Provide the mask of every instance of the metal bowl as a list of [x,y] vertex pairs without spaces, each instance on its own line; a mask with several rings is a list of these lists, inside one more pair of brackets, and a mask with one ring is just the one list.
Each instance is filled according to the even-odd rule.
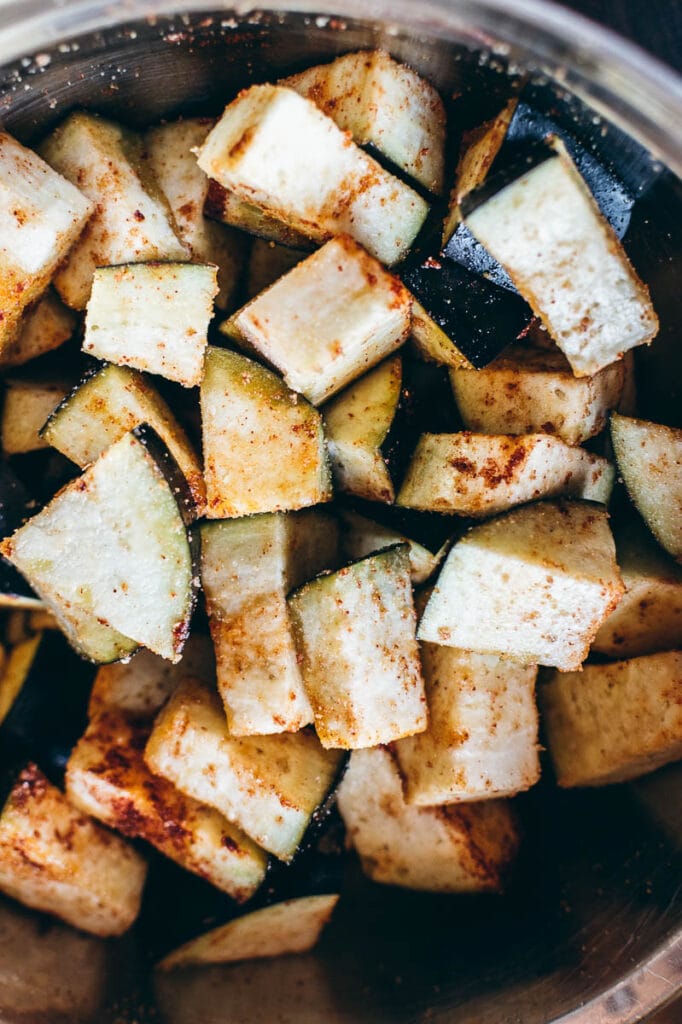
[[[628,1024],[642,1019],[682,988],[682,769],[674,766],[634,783],[591,792],[557,792],[548,780],[518,801],[526,827],[525,854],[505,898],[429,896],[378,887],[364,881],[352,859],[346,868],[345,899],[319,950],[307,956],[157,977],[149,968],[148,931],[143,928],[117,944],[90,939],[3,902],[0,906],[0,1018],[4,1021],[163,1021],[167,1024],[220,1024],[436,1022],[457,1024]],[[676,277],[682,253],[682,185],[672,172],[682,172],[682,83],[634,47],[564,10],[528,0],[424,0],[420,3],[346,0],[325,3],[275,2],[265,11],[186,0],[181,9],[171,1],[15,0],[0,8],[0,117],[10,131],[30,144],[73,107],[86,106],[137,125],[183,113],[217,113],[238,88],[357,48],[382,46],[420,70],[450,98],[462,89],[490,89],[508,73],[528,72],[553,91],[555,108],[640,196],[626,240],[633,259],[650,288],[663,326],[652,351],[639,354],[641,415],[671,423],[681,420]],[[182,911],[180,893],[172,888],[146,914],[170,922]]]

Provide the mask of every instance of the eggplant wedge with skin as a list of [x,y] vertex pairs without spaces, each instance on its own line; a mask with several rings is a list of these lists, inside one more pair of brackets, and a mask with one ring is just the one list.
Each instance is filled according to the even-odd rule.
[[109,447],[87,471],[61,491],[42,511],[3,543],[1,550],[29,581],[61,621],[70,622],[79,641],[76,619],[81,615],[94,616],[105,626],[173,661],[179,660],[188,632],[196,591],[194,559],[188,526],[196,511],[187,484],[167,449],[149,427],[143,426],[129,433]]
[[153,772],[168,779],[181,791],[214,808],[238,826],[257,843],[283,861],[290,862],[298,849],[314,813],[334,787],[345,757],[342,752],[324,750],[311,730],[265,736],[232,737],[229,733],[222,703],[214,689],[194,679],[184,679],[157,718],[145,750],[145,761]]
[[658,331],[658,319],[650,301],[649,291],[636,274],[613,229],[603,217],[589,189],[559,139],[553,139],[550,145],[534,146],[520,154],[518,163],[488,177],[484,185],[467,195],[463,203],[464,222],[479,241],[497,258],[566,356],[576,376],[593,375],[628,350],[651,341]]
[[220,964],[306,952],[316,945],[323,929],[330,919],[339,898],[337,894],[302,897],[275,903],[235,919],[194,939],[167,955],[158,966],[163,970],[203,964]]
[[36,634],[12,649],[0,681],[0,746],[3,762],[22,757],[36,760],[44,772],[54,781],[60,781],[68,758],[86,723],[88,699],[93,679],[93,669],[74,652],[60,633],[51,630]]
[[611,436],[618,467],[633,502],[657,541],[678,561],[682,561],[682,429],[613,413],[611,420]]

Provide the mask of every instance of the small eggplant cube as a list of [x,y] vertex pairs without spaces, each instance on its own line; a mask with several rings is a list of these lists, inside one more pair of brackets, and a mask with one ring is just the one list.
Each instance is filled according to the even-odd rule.
[[300,95],[310,99],[344,131],[349,131],[358,145],[372,145],[406,174],[434,193],[440,193],[443,187],[446,116],[442,100],[435,89],[412,69],[394,60],[383,50],[345,54],[328,64],[314,66],[282,80],[280,84],[296,90]]
[[152,774],[145,764],[143,754],[151,725],[134,724],[121,711],[107,711],[93,719],[72,753],[67,766],[66,783],[68,797],[79,809],[129,837],[144,839],[182,867],[202,877],[239,902],[247,900],[258,889],[265,875],[268,858],[247,836],[216,811],[184,795],[167,780]]
[[50,288],[32,309],[26,312],[19,325],[19,333],[15,340],[0,352],[0,365],[3,369],[23,365],[59,347],[73,335],[76,324],[76,315],[61,303],[56,293]]
[[87,197],[34,153],[22,146],[6,132],[0,132],[0,216],[3,226],[2,242],[0,249],[0,351],[10,347],[17,338],[24,310],[45,292],[56,270],[80,235],[95,208]]
[[602,622],[617,605],[624,591],[615,558],[615,546],[609,529],[607,511],[600,505],[577,501],[545,501],[524,506],[475,527],[453,547],[440,573],[419,625],[419,640],[512,658],[527,664],[543,664],[566,672],[579,669]]
[[259,84],[241,92],[225,111],[199,151],[198,164],[207,175],[238,196],[321,244],[336,234],[348,233],[384,264],[391,265],[404,256],[426,217],[428,205],[416,192],[389,173],[357,147],[315,104],[287,87]]
[[189,251],[177,236],[172,215],[151,170],[140,135],[90,113],[79,111],[71,114],[46,140],[41,147],[42,158],[70,181],[77,185],[95,206],[95,212],[82,236],[55,278],[55,286],[66,305],[83,310],[87,304],[95,270],[102,266],[159,260],[181,261],[189,258]]
[[282,373],[287,384],[318,406],[395,350],[405,341],[410,328],[411,298],[406,288],[348,236],[344,235],[330,241],[236,313],[221,329],[239,343],[252,349]]
[[517,822],[509,801],[497,800],[443,807],[413,807],[404,802],[399,769],[390,751],[378,748],[353,752],[338,795],[338,808],[346,826],[349,843],[358,853],[365,873],[375,882],[430,892],[455,893],[500,891],[518,851],[520,838]]
[[517,505],[543,498],[562,496],[581,498],[606,504],[610,497],[615,475],[613,467],[606,459],[570,445],[555,437],[542,434],[515,436],[464,433],[424,434],[419,440],[397,499],[397,504],[410,508],[483,518],[503,512]]
[[41,430],[48,418],[70,390],[69,385],[61,381],[48,381],[21,379],[7,380],[2,415],[2,450],[5,455],[13,455],[35,451],[49,447],[49,443],[41,434]]
[[320,413],[301,396],[287,387],[277,375],[254,361],[236,353],[211,346],[207,351],[205,375],[201,387],[201,412],[208,519],[235,518],[257,513],[293,510],[331,500],[331,476],[327,459]]
[[77,810],[57,788],[50,783],[35,765],[28,765],[19,776],[0,815],[0,890],[23,903],[61,918],[77,928],[101,936],[118,936],[130,927],[138,915],[147,868],[146,862],[129,844]]
[[611,436],[618,467],[631,498],[649,528],[659,543],[678,561],[682,561],[682,429],[615,414],[611,418]]
[[315,726],[324,747],[351,749],[374,746],[424,731],[427,724],[426,700],[415,634],[416,619],[412,599],[408,547],[401,545],[359,561],[333,574],[321,576],[294,592],[289,601],[305,686],[314,711]]
[[645,286],[635,273],[613,229],[603,217],[595,201],[564,147],[556,139],[545,158],[510,182],[506,176],[499,191],[489,196],[495,185],[494,177],[464,199],[465,222],[473,234],[506,269],[512,280],[567,357],[576,376],[591,376],[635,346],[649,343],[658,331],[658,321]]
[[517,346],[510,349],[487,367],[477,370],[463,368],[451,370],[450,377],[454,397],[466,428],[480,433],[517,435],[543,432],[554,435],[573,445],[579,445],[602,431],[607,424],[610,411],[618,406],[624,389],[626,362],[622,360],[611,363],[592,376],[574,377],[567,361],[560,351]]
[[229,735],[223,707],[215,690],[195,680],[185,679],[159,714],[146,747],[145,761],[153,772],[168,779],[181,791],[214,808],[245,831],[258,844],[282,860],[289,861],[294,856],[312,816],[334,785],[342,760],[338,753],[324,751],[311,731],[256,737],[233,737]]
[[337,564],[337,528],[334,518],[314,510],[295,513],[269,514],[206,524],[201,529],[202,559],[201,574],[216,656],[218,689],[224,704],[230,733],[234,736],[294,732],[313,722],[313,712],[303,684],[285,595],[302,581]]
[[635,778],[682,757],[682,651],[670,651],[612,663],[586,666],[582,672],[554,676],[540,691],[540,701],[547,738],[559,785],[564,787],[604,785]]
[[368,500],[390,502],[394,500],[394,486],[382,449],[391,429],[401,397],[402,377],[401,357],[397,355],[386,361],[353,383],[322,409],[333,479],[337,490]]
[[213,301],[218,291],[216,266],[181,263],[138,263],[98,268],[95,272],[86,315],[83,351],[100,359],[160,375],[188,387],[198,386],[202,380],[208,327],[213,314]]
[[535,700],[536,667],[473,652],[424,643],[421,652],[429,713],[429,727],[425,733],[398,741],[393,748],[402,775],[407,804],[430,806],[511,796],[534,785],[540,775],[538,736],[538,715]]
[[189,249],[194,262],[217,265],[219,291],[214,302],[221,310],[229,307],[237,290],[244,263],[245,238],[239,233],[204,217],[204,205],[208,191],[209,180],[196,162],[193,149],[203,144],[212,124],[204,118],[188,119],[162,124],[148,131],[144,140],[151,167],[172,211],[179,237]]

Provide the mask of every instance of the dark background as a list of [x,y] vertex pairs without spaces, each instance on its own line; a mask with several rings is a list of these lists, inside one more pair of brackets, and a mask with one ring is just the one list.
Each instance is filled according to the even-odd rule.
[[682,72],[682,0],[569,0],[562,4],[596,21],[602,22],[651,52],[660,60]]

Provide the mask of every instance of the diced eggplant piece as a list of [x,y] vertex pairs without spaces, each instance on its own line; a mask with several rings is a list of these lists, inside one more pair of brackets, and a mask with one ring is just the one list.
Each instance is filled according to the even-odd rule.
[[627,417],[614,413],[611,418],[611,437],[619,470],[632,500],[651,531],[661,545],[678,561],[682,561],[682,429],[670,427],[644,420]]
[[417,300],[413,295],[412,300],[412,311],[411,338],[412,346],[422,360],[455,368],[461,367],[473,370],[473,365]]
[[41,155],[53,167],[82,190],[97,208],[82,236],[55,277],[54,284],[64,302],[75,309],[84,309],[89,299],[93,277],[96,267],[159,260],[182,261],[189,257],[188,249],[178,238],[172,214],[146,159],[140,136],[96,115],[86,112],[74,112],[54,131],[41,146]]
[[483,518],[503,512],[515,506],[543,498],[566,496],[607,503],[614,483],[614,469],[606,459],[547,434],[530,434],[518,436],[463,433],[451,434],[424,434],[420,439],[397,498],[397,503],[406,507]]
[[392,264],[404,256],[426,217],[428,205],[416,192],[390,174],[358,148],[334,122],[292,89],[269,85],[257,85],[242,92],[226,109],[198,153],[198,164],[213,180],[320,244],[337,234],[348,233],[384,264]]
[[555,676],[540,690],[541,706],[548,745],[559,785],[565,787],[605,785],[635,778],[682,757],[682,651],[670,651],[607,664],[585,666],[582,672]]
[[332,118],[342,131],[349,132],[359,146],[371,145],[405,173],[433,193],[441,194],[444,183],[444,155],[446,116],[442,100],[435,89],[411,68],[396,61],[385,51],[375,50],[345,54],[329,64],[313,66],[280,82],[315,103],[322,112]]
[[3,764],[13,759],[34,758],[53,781],[60,782],[69,754],[85,727],[87,703],[93,676],[92,668],[73,653],[60,633],[48,631],[27,639],[12,649],[0,682],[0,742]]
[[214,180],[209,180],[208,190],[204,205],[205,216],[263,240],[272,242],[282,246],[304,251],[314,248],[313,242],[304,234],[277,217],[270,214],[254,203],[240,197]]
[[416,619],[412,599],[408,547],[401,545],[366,558],[332,574],[321,576],[295,591],[288,600],[305,687],[313,709],[316,730],[325,748],[355,749],[389,742],[425,730],[427,723],[426,701],[415,633]]
[[615,559],[615,548],[604,507],[591,503],[565,500],[540,502],[519,508],[473,528],[464,538],[454,545],[442,569],[419,626],[418,639],[448,646],[511,657],[528,665],[537,663],[568,671],[579,669],[602,622],[618,604],[624,590]]
[[0,814],[0,890],[23,903],[61,918],[79,929],[101,936],[118,936],[130,927],[138,915],[147,866],[143,858],[124,840],[112,834],[74,808],[63,794],[49,782],[35,765],[29,764],[20,774]]
[[592,645],[592,651],[614,658],[630,658],[672,649],[679,644],[682,637],[682,568],[674,564],[654,542],[644,527],[633,523],[631,528],[616,534],[617,560],[625,588],[625,592],[619,604],[602,625]]
[[22,316],[29,306],[45,292],[57,268],[80,235],[95,207],[72,183],[57,173],[35,153],[21,145],[4,130],[0,135],[0,218],[3,225],[3,235],[0,250],[0,351],[11,349],[21,330]]
[[231,306],[240,281],[244,263],[245,239],[240,233],[205,218],[203,210],[209,184],[208,178],[199,167],[192,151],[203,143],[212,126],[210,119],[192,118],[160,125],[149,130],[144,137],[144,143],[152,169],[172,211],[178,235],[191,252],[192,259],[198,263],[215,264],[218,268],[218,293],[215,300],[216,306],[224,310]]
[[209,321],[213,314],[213,300],[217,292],[217,270],[215,266],[167,262],[163,263],[141,263],[95,269],[86,315],[83,351],[100,359],[154,373],[189,387],[201,384]]
[[4,399],[1,428],[3,453],[8,456],[34,451],[49,447],[49,442],[42,437],[40,432],[49,416],[64,398],[70,389],[68,384],[61,381],[48,381],[21,379],[16,378],[7,381]]
[[342,235],[329,242],[237,312],[220,328],[225,334],[252,350],[281,372],[287,384],[315,405],[320,405],[404,343],[410,329],[411,299],[403,285],[347,235]]
[[479,370],[456,369],[451,371],[450,378],[455,399],[466,428],[481,433],[529,434],[542,432],[556,435],[568,443],[578,445],[601,432],[607,424],[610,411],[616,407],[622,399],[627,364],[625,358],[610,364],[591,376],[575,377],[562,353],[558,349],[550,350],[515,345],[488,366]]
[[417,350],[425,359],[456,367],[467,363],[478,368],[487,365],[527,329],[532,317],[530,308],[519,296],[466,269],[440,253],[440,239],[434,236],[431,241],[416,251],[400,269],[399,276],[418,303],[412,331]]
[[0,352],[0,367],[4,369],[22,365],[59,347],[72,336],[76,325],[76,318],[73,312],[63,305],[54,291],[48,290],[32,309],[28,310],[22,319],[16,339]]
[[442,245],[446,246],[461,221],[460,205],[465,196],[483,183],[505,139],[508,128],[518,104],[518,97],[511,97],[496,115],[476,127],[464,132],[461,140],[454,184],[450,194],[448,213],[444,223]]
[[429,726],[424,734],[399,740],[393,748],[402,775],[407,803],[425,806],[477,801],[513,795],[534,785],[540,777],[537,709],[535,701],[536,666],[524,666],[513,661],[429,643],[420,646],[429,714]]
[[339,898],[337,894],[302,897],[270,905],[233,920],[202,935],[170,953],[157,965],[164,970],[203,964],[227,963],[305,952],[316,946],[323,929],[330,919]]
[[122,712],[133,721],[146,722],[152,720],[185,675],[195,677],[207,682],[215,681],[216,670],[212,644],[209,636],[193,631],[184,647],[181,660],[174,665],[148,650],[141,649],[130,660],[100,667],[95,677],[88,705],[88,715],[91,719],[107,712]]
[[193,559],[185,519],[189,517],[184,505],[194,508],[183,477],[165,448],[149,428],[141,426],[110,446],[86,472],[61,491],[44,509],[0,545],[2,552],[20,571],[61,621],[87,615],[174,662],[180,659],[195,598]]
[[402,362],[399,354],[384,362],[354,382],[323,408],[323,418],[335,489],[344,493],[354,494],[367,500],[393,502],[395,495],[393,483],[382,449],[389,433],[400,401],[402,381]]
[[294,510],[327,501],[333,497],[320,413],[296,392],[292,391],[271,371],[242,355],[210,346],[207,351],[201,394],[202,429],[207,495],[207,517],[212,518],[232,518],[263,512]]
[[364,872],[375,882],[424,891],[450,893],[500,891],[518,850],[520,839],[515,816],[508,801],[493,800],[475,804],[428,808],[409,806],[404,801],[399,770],[390,751],[379,748],[353,752],[338,795],[338,806],[347,829],[348,840],[360,857]]
[[423,583],[433,574],[445,555],[449,546],[447,541],[434,553],[417,541],[410,538],[401,532],[367,518],[350,509],[341,509],[340,514],[342,525],[342,551],[348,560],[355,561],[397,544],[407,544],[411,581],[414,586]]
[[338,531],[334,518],[315,510],[294,513],[267,514],[205,524],[201,528],[202,556],[201,575],[216,656],[218,689],[224,704],[230,733],[234,736],[294,732],[313,722],[313,713],[303,683],[286,602],[287,592],[310,577],[337,564]]
[[603,218],[591,194],[562,144],[555,139],[551,148],[547,147],[544,159],[528,168],[525,159],[519,168],[500,172],[501,181],[493,174],[482,188],[470,193],[464,201],[465,222],[473,234],[506,269],[517,288],[538,315],[568,359],[576,376],[591,376],[635,346],[650,342],[657,332],[658,322],[645,285],[639,280],[612,228]]
[[239,902],[249,899],[259,887],[265,876],[268,861],[267,854],[216,811],[184,795],[167,780],[151,773],[144,761],[144,749],[151,726],[132,723],[124,712],[111,710],[103,713],[92,720],[69,759],[66,775],[66,792],[74,806],[128,837],[144,839],[185,869],[204,878]]
[[252,299],[290,271],[305,258],[305,254],[296,249],[260,238],[255,238],[252,243],[249,257],[246,284],[247,299]]
[[185,432],[177,421],[173,413],[149,379],[133,369],[109,364],[84,378],[68,397],[56,408],[43,428],[43,438],[51,445],[82,468],[92,463],[111,445],[132,429],[146,423],[157,433],[175,459],[187,482],[200,515],[205,505],[206,493],[201,464]]
[[343,754],[323,750],[314,734],[308,730],[261,737],[233,737],[229,735],[224,711],[217,692],[196,680],[185,679],[159,714],[146,747],[145,760],[151,771],[168,779],[184,793],[214,808],[245,831],[254,841],[281,860],[288,861],[294,856],[312,816],[334,784],[343,759]]

